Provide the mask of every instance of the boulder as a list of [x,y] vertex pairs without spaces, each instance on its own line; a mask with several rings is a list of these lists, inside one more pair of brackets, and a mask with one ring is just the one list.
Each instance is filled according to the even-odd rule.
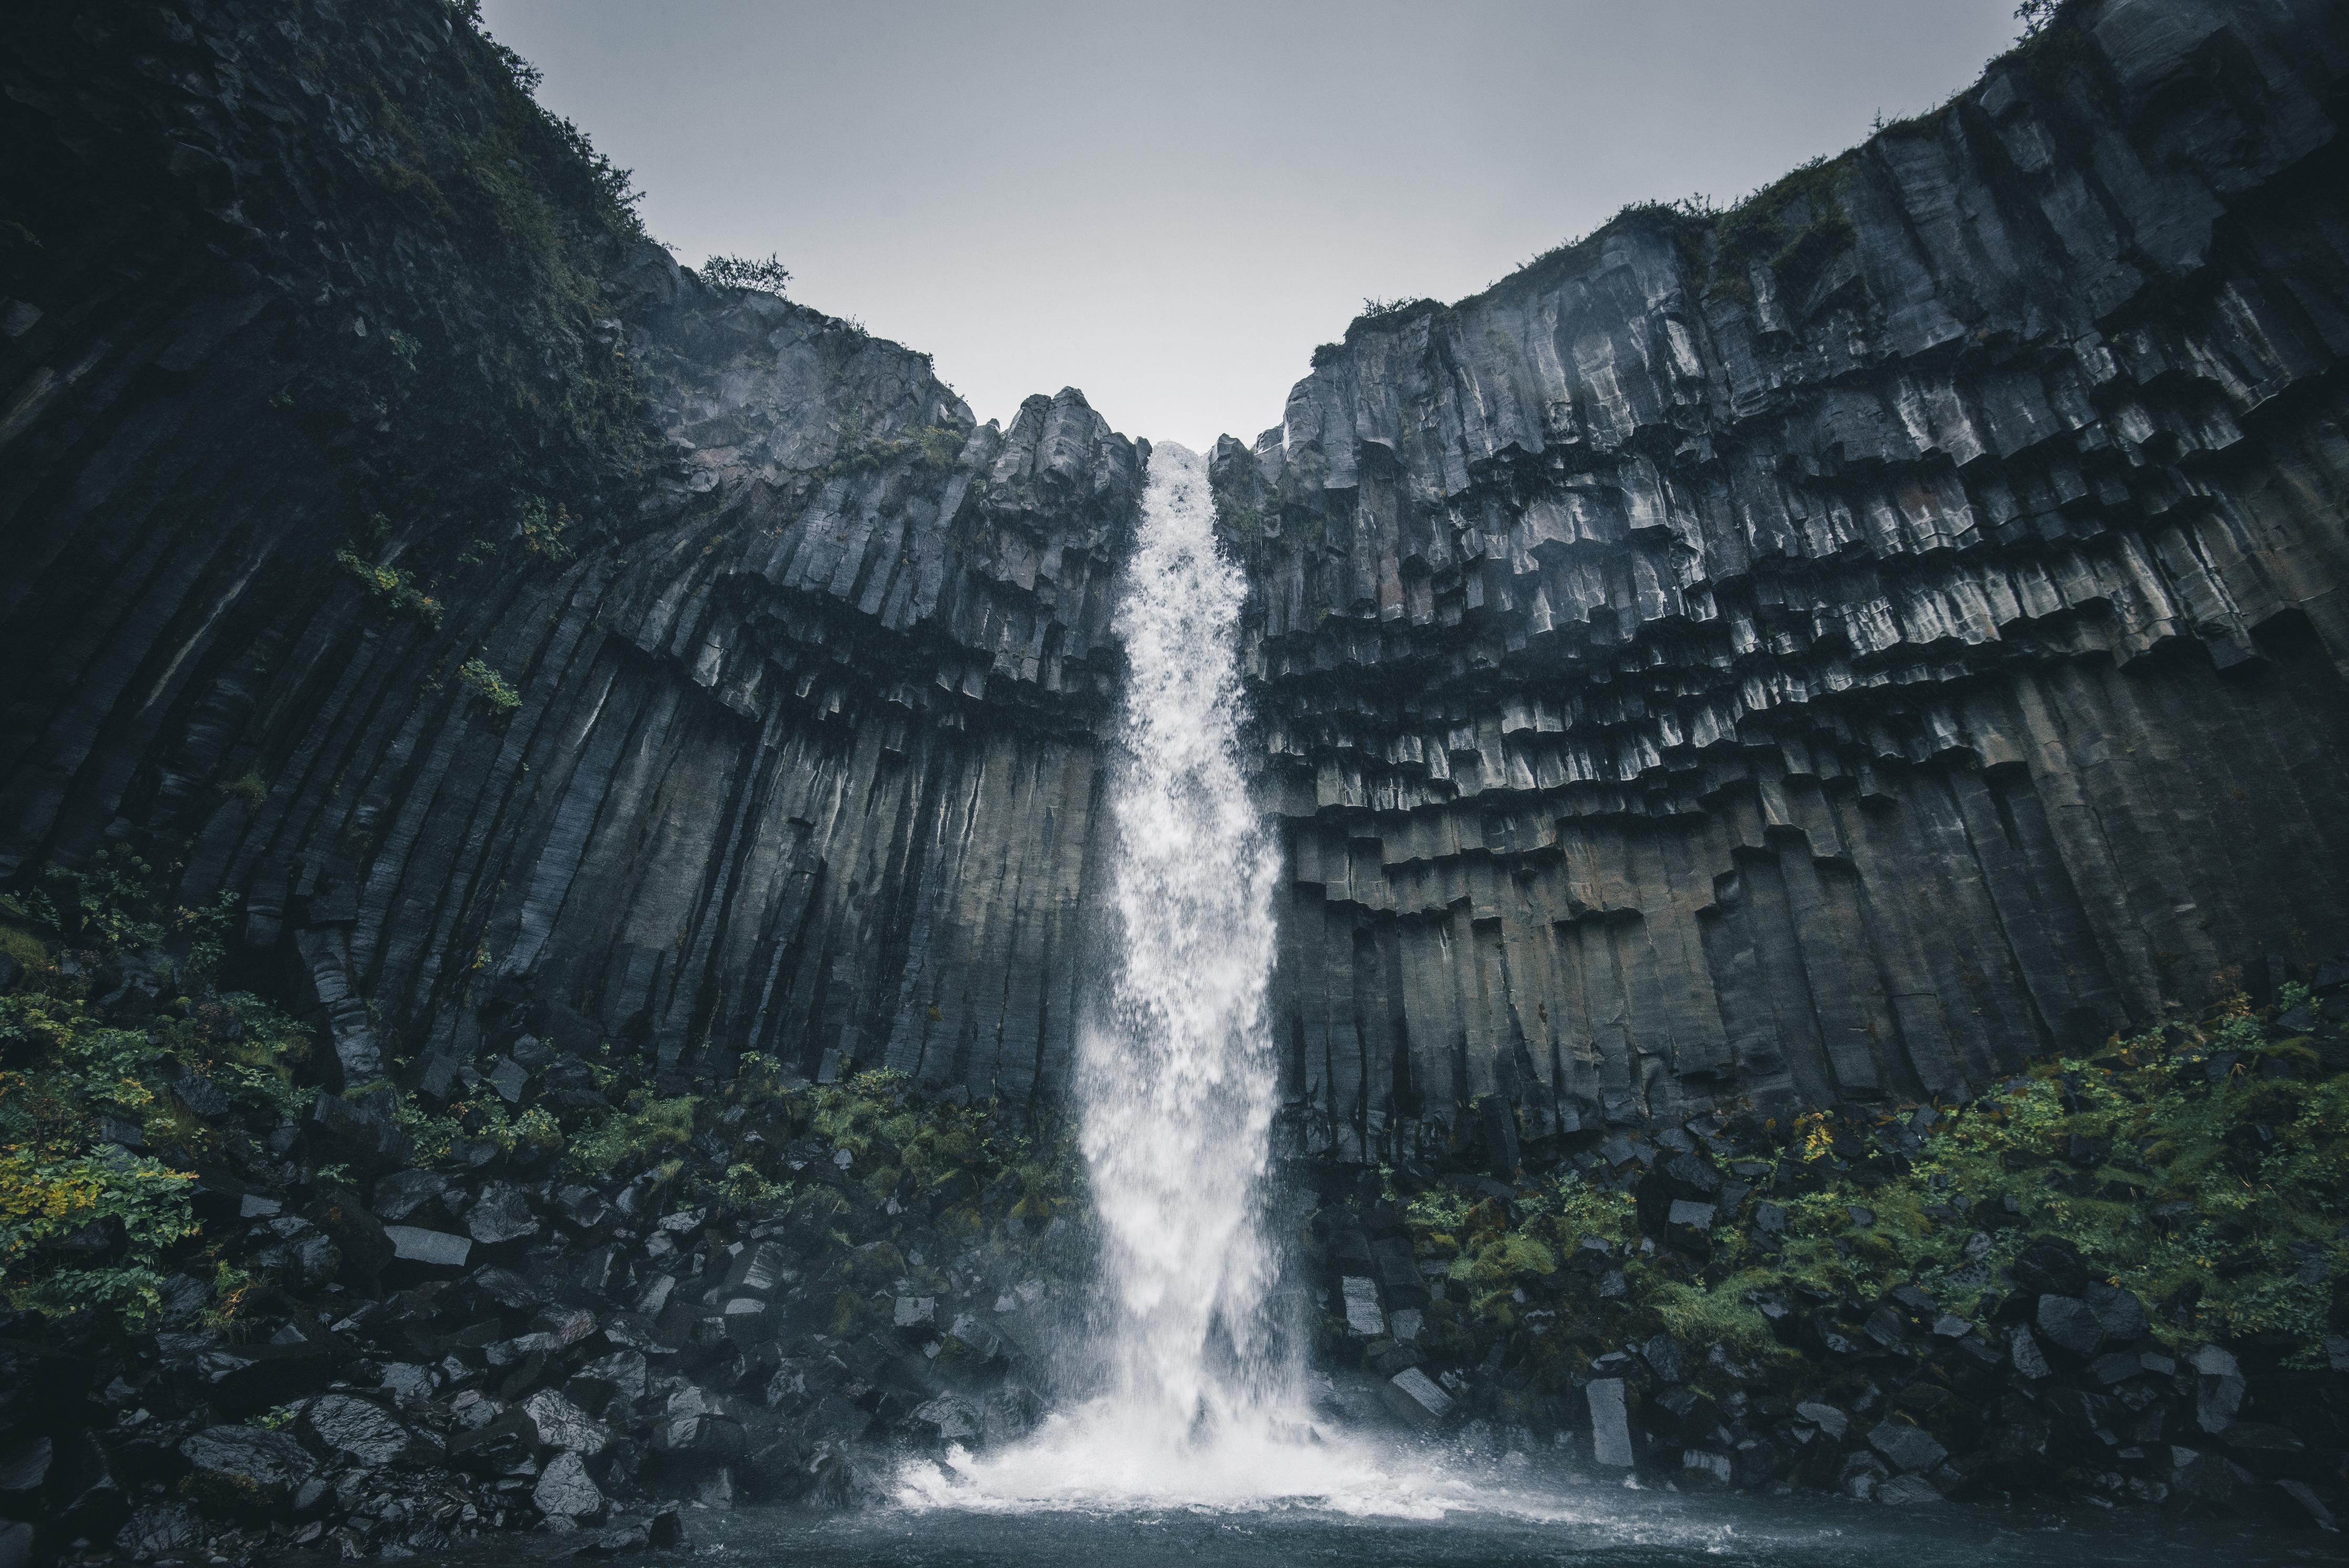
[[1930,1471],[1949,1456],[1946,1448],[1925,1430],[1906,1422],[1888,1420],[1869,1430],[1868,1445],[1895,1469],[1906,1472]]
[[2093,1357],[2104,1344],[2105,1332],[2101,1320],[2085,1301],[2073,1296],[2050,1293],[2042,1295],[2035,1305],[2034,1321],[2040,1335],[2049,1344],[2083,1361]]
[[404,1225],[386,1225],[383,1232],[392,1250],[391,1261],[385,1271],[388,1277],[417,1279],[453,1277],[463,1270],[473,1242],[464,1236]]
[[1381,1399],[1388,1408],[1410,1425],[1432,1431],[1450,1419],[1454,1403],[1443,1388],[1414,1366],[1396,1373],[1381,1386]]
[[605,1498],[590,1475],[582,1455],[567,1449],[554,1455],[546,1464],[531,1493],[533,1504],[548,1518],[585,1523],[599,1518],[605,1510]]
[[372,1469],[396,1465],[419,1465],[437,1462],[443,1455],[439,1441],[415,1430],[389,1412],[368,1400],[333,1392],[307,1401],[301,1409],[293,1430],[310,1451],[327,1462]]
[[1611,1468],[1630,1468],[1635,1461],[1623,1379],[1618,1378],[1597,1378],[1588,1383],[1586,1393],[1590,1419],[1593,1462]]
[[2202,1432],[2221,1434],[2232,1424],[2242,1404],[2247,1386],[2235,1356],[2219,1345],[2206,1345],[2197,1349],[2189,1358],[2196,1374],[2196,1419]]
[[2083,1290],[2082,1298],[2095,1314],[2107,1340],[2121,1345],[2143,1339],[2150,1329],[2148,1315],[2141,1301],[2128,1290],[2102,1282],[2093,1282]]
[[165,1504],[142,1508],[135,1511],[115,1535],[115,1546],[128,1557],[143,1562],[187,1553],[201,1542],[201,1525],[191,1510],[181,1504]]
[[185,1486],[189,1499],[208,1512],[240,1517],[264,1517],[288,1508],[297,1488],[316,1471],[315,1463],[300,1443],[287,1434],[248,1426],[215,1426],[195,1433],[181,1442],[180,1451],[191,1469]]
[[628,1554],[647,1551],[665,1551],[686,1548],[688,1542],[680,1513],[671,1507],[648,1518],[616,1522],[587,1535],[569,1554],[574,1557],[592,1558]]
[[540,1448],[574,1451],[589,1458],[600,1453],[612,1439],[610,1430],[565,1397],[550,1389],[543,1389],[531,1395],[521,1407],[533,1422]]
[[1849,1418],[1839,1407],[1822,1402],[1804,1402],[1796,1405],[1795,1413],[1798,1417],[1816,1426],[1832,1440],[1840,1444],[1848,1431]]
[[500,1247],[525,1241],[539,1234],[543,1227],[531,1207],[528,1196],[522,1189],[510,1183],[490,1183],[467,1211],[465,1220],[471,1239],[485,1246]]
[[1943,1501],[1941,1493],[1922,1475],[1902,1474],[1880,1480],[1874,1487],[1873,1501],[1886,1505],[1907,1506],[1938,1503]]

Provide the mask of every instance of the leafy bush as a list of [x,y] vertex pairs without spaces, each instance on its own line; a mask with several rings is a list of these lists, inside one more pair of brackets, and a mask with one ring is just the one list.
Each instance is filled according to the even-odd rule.
[[701,269],[703,279],[713,286],[759,291],[782,297],[792,275],[780,262],[779,256],[771,254],[762,260],[731,255],[710,255]]
[[347,548],[336,551],[335,559],[345,571],[357,580],[378,600],[391,610],[413,615],[429,626],[437,628],[442,621],[443,608],[439,602],[419,588],[412,578],[392,567],[370,563]]
[[477,656],[466,661],[458,671],[459,679],[489,704],[494,717],[502,719],[511,715],[521,704],[521,696],[494,668]]
[[680,1147],[690,1142],[695,1130],[695,1111],[701,1099],[692,1095],[657,1100],[638,1091],[626,1110],[614,1113],[592,1130],[572,1140],[567,1158],[580,1170],[614,1171],[663,1149]]

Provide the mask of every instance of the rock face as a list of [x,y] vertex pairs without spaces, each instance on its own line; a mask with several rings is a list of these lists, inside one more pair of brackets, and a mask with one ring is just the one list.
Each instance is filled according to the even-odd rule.
[[1246,636],[1272,807],[1286,824],[1290,868],[1276,1000],[1309,1147],[1355,1158],[1473,1130],[1461,1106],[1495,1096],[1537,1135],[1750,1096],[1764,1106],[1961,1094],[2006,1063],[2146,1023],[2221,966],[2273,952],[2304,962],[2341,943],[2349,732],[2339,355],[2349,341],[2338,88],[2349,47],[2338,7],[2144,2],[2084,7],[1946,108],[1790,178],[1725,217],[1637,211],[1454,307],[1427,302],[1359,320],[1291,394],[1283,425],[1214,454],[1226,533],[1257,586]]
[[[109,836],[186,836],[183,901],[239,894],[246,952],[288,965],[332,1017],[344,1078],[372,1082],[397,1054],[435,1074],[526,1032],[572,1049],[626,1043],[678,1075],[723,1074],[749,1049],[814,1075],[852,1058],[1022,1102],[1066,1051],[1096,772],[1092,731],[1117,670],[1103,628],[1146,457],[1070,391],[1028,401],[1008,430],[978,425],[921,356],[768,294],[708,288],[576,189],[584,166],[470,33],[429,0],[368,7],[316,0],[284,19],[193,2],[16,24],[0,49],[23,187],[0,345],[11,685],[0,730],[0,869],[83,857]],[[498,193],[470,228],[445,210],[481,187]],[[504,277],[512,250],[545,231],[527,277]],[[476,303],[492,290],[542,313],[516,321]]]
[[[1454,308],[1422,305],[1360,322],[1295,390],[1282,428],[1215,454],[1227,535],[1255,577],[1247,654],[1291,870],[1275,1002],[1305,1147],[1346,1155],[1480,1137],[1506,1167],[1518,1138],[1748,1096],[1765,1106],[1933,1094],[2127,1022],[2232,961],[2329,952],[2349,930],[2326,892],[2349,867],[2339,354],[2348,335],[2336,88],[2349,48],[2336,7],[2116,0],[2084,8],[1951,105],[1718,217],[1635,213]],[[983,427],[917,354],[769,294],[708,286],[641,234],[611,170],[533,106],[510,63],[433,2],[174,5],[62,7],[13,23],[0,44],[0,123],[13,150],[0,241],[0,613],[13,680],[0,698],[0,874],[82,863],[109,840],[168,849],[183,906],[239,899],[233,972],[331,1021],[339,1087],[399,1080],[437,1096],[488,1053],[625,1046],[677,1084],[727,1077],[746,1051],[819,1078],[854,1061],[1022,1106],[1063,1080],[1102,846],[1094,807],[1120,657],[1106,627],[1148,456],[1068,390]],[[359,1168],[392,1166],[337,1099],[316,1133]],[[402,1268],[454,1267],[455,1231],[409,1227]]]

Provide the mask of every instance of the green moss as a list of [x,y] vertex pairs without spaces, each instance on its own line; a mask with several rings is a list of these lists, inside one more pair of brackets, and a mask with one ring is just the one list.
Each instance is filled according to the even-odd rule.
[[595,1172],[623,1169],[658,1152],[686,1146],[694,1135],[696,1107],[701,1104],[699,1096],[687,1096],[657,1100],[639,1094],[626,1110],[615,1113],[592,1130],[572,1140],[567,1158],[574,1168]]
[[372,597],[391,611],[411,615],[429,627],[439,628],[444,610],[439,602],[419,588],[412,577],[396,569],[369,562],[347,548],[335,553],[336,563],[348,575],[360,583]]
[[458,671],[459,679],[488,704],[494,717],[501,719],[508,717],[520,707],[522,698],[496,670],[481,658],[476,657],[466,661]]

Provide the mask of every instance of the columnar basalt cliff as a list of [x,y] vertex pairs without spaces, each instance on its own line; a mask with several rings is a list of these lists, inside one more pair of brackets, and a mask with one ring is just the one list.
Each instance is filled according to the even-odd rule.
[[634,230],[612,174],[540,118],[497,55],[434,3],[390,5],[74,7],[10,24],[5,66],[12,162],[5,361],[9,693],[0,758],[0,865],[78,864],[108,838],[184,838],[183,902],[241,894],[243,951],[257,973],[282,957],[332,1016],[346,1079],[385,1075],[384,1029],[429,1087],[483,1046],[533,1029],[571,1046],[628,1043],[673,1073],[723,1075],[750,1049],[813,1075],[851,1058],[1021,1103],[1067,1054],[1101,717],[1118,666],[1103,629],[1145,458],[1070,390],[982,428],[918,355],[767,293],[705,286]]
[[[1534,1133],[1748,1098],[1764,1106],[1951,1094],[2028,1054],[2137,1023],[2226,963],[2328,952],[2343,940],[2344,575],[2342,21],[2331,6],[2120,1],[2086,8],[1951,105],[1721,213],[1633,213],[1466,302],[1377,313],[1319,355],[1279,429],[1215,456],[1226,535],[1257,584],[1247,631],[1268,805],[1288,824],[1279,1016],[1308,1147],[1358,1156],[1480,1125],[1487,1100]],[[852,1060],[1023,1104],[1062,1078],[1098,857],[1099,731],[1121,668],[1106,620],[1147,457],[1069,390],[984,428],[918,355],[767,293],[708,286],[641,235],[617,175],[528,104],[526,73],[437,6],[189,5],[37,14],[8,38],[5,399],[7,714],[0,740],[0,866],[78,865],[109,840],[175,846],[181,904],[240,896],[239,963],[330,1016],[344,1080],[445,1084],[478,1051],[524,1033],[627,1045],[671,1077],[725,1076],[744,1050],[814,1076]]]
[[1362,317],[1292,392],[1283,425],[1215,453],[1227,538],[1256,578],[1249,650],[1272,808],[1287,821],[1291,874],[1277,984],[1309,1145],[1354,1157],[1457,1136],[1478,1099],[1515,1106],[1526,1130],[1575,1129],[1750,1097],[1764,1107],[1951,1096],[2027,1056],[2142,1026],[2225,964],[2330,953],[2349,933],[2337,892],[2349,864],[2349,619],[2342,352],[2349,344],[2349,169],[2339,130],[2349,26],[2332,5],[2112,3],[2001,63],[1951,105],[1784,181],[1725,216],[1684,208],[1635,212],[1454,307],[1425,302]]
[[[1133,556],[1149,454],[1068,389],[983,426],[919,354],[780,296],[681,269],[632,216],[627,187],[456,0],[53,0],[0,19],[0,1564],[429,1555],[493,1530],[591,1531],[589,1552],[677,1543],[680,1500],[854,1500],[873,1461],[1020,1440],[1059,1394],[1096,1235],[1061,1096],[1112,900],[1109,770],[1128,669],[1112,609]],[[1829,1488],[1889,1503],[2059,1494],[2334,1523],[2349,1460],[2349,13],[2327,0],[2075,0],[1958,100],[1735,206],[1638,209],[1463,303],[1375,308],[1317,355],[1278,428],[1212,454],[1216,530],[1247,577],[1238,642],[1253,786],[1286,840],[1270,1012],[1281,1049],[1283,1289],[1322,1371],[1314,1419],[1410,1428],[1679,1485]]]

